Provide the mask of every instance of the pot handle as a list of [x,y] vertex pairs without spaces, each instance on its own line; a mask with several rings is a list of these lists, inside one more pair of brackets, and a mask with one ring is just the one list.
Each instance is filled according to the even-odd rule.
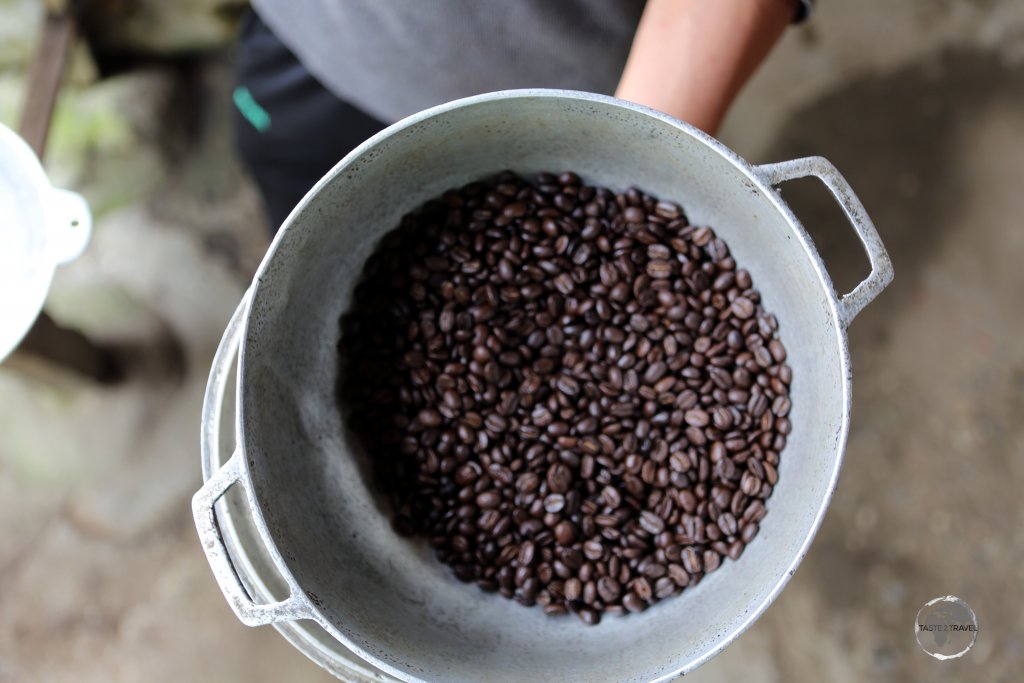
[[837,305],[842,326],[847,327],[856,315],[882,291],[893,280],[893,269],[891,261],[873,223],[847,181],[830,161],[820,156],[816,156],[757,166],[755,171],[765,183],[774,186],[793,179],[813,176],[821,180],[837,200],[861,241],[869,260],[871,268],[870,274],[850,292],[838,298]]
[[[244,452],[237,446],[233,456],[214,473],[203,472],[208,478],[200,490],[192,498],[193,516],[204,551],[223,594],[237,617],[244,625],[255,626],[306,618],[315,619],[309,600],[288,572],[281,572],[290,590],[290,596],[282,601],[258,605],[249,597],[233,565],[220,531],[214,506],[230,487],[237,483],[245,489],[246,498],[252,503],[254,499],[248,479],[242,471]],[[214,358],[204,400],[201,446],[205,462],[219,462],[220,415],[231,364],[238,350],[248,299],[247,293],[231,318]],[[280,565],[280,559],[275,557],[275,563]]]

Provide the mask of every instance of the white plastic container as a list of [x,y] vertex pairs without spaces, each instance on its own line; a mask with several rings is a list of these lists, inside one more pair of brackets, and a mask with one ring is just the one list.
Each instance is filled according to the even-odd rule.
[[0,361],[13,351],[30,328],[41,310],[57,266],[75,259],[86,248],[91,232],[91,217],[88,205],[81,196],[73,192],[52,187],[35,153],[17,134],[0,124]]

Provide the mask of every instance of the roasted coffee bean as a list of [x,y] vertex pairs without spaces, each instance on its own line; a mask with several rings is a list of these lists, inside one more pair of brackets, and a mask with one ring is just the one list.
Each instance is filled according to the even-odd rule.
[[619,599],[621,592],[620,586],[618,582],[615,578],[608,576],[600,578],[597,582],[597,591],[602,601],[606,603],[613,603]]
[[659,534],[664,528],[664,522],[659,516],[652,512],[644,510],[640,515],[639,522],[641,527],[642,527],[651,534]]
[[709,549],[704,551],[703,556],[703,567],[706,574],[716,570],[720,566],[721,556],[714,550]]
[[646,267],[646,271],[649,276],[656,280],[668,279],[672,274],[671,264],[665,260],[657,259],[649,261]]
[[535,544],[531,541],[527,540],[520,545],[517,558],[520,567],[528,567],[533,563],[533,559],[535,555]]
[[627,222],[636,224],[645,221],[646,215],[641,208],[632,206],[625,209],[623,216]]
[[703,410],[694,408],[685,412],[684,417],[687,424],[697,428],[708,426],[710,419],[708,413]]
[[564,520],[557,525],[554,531],[555,541],[561,546],[568,546],[573,542],[576,536],[576,531],[574,526],[571,521]]
[[605,486],[601,494],[604,504],[613,509],[619,507],[621,500],[621,496],[617,488],[610,486]]
[[671,564],[668,568],[668,575],[675,584],[681,587],[684,587],[688,585],[690,581],[690,575],[683,567],[677,564]]
[[556,388],[562,393],[568,396],[576,396],[579,392],[580,388],[577,381],[570,377],[563,376],[556,380]]
[[595,561],[599,560],[603,557],[604,551],[604,545],[598,540],[590,540],[583,544],[583,552],[586,558]]
[[702,572],[702,567],[701,558],[691,545],[683,550],[681,557],[684,569],[691,574],[696,574]]
[[565,494],[568,490],[572,481],[572,474],[567,465],[560,463],[555,463],[547,470],[546,480],[549,490],[555,493]]
[[582,583],[580,579],[576,577],[571,577],[565,581],[563,588],[563,592],[565,599],[569,602],[574,602],[580,600],[582,593]]
[[754,314],[755,310],[754,304],[748,299],[744,297],[738,297],[732,302],[730,310],[736,317],[742,320],[749,318]]
[[667,577],[662,577],[656,581],[654,588],[655,595],[659,600],[667,598],[675,594],[679,590],[671,578]]
[[647,384],[653,384],[659,381],[665,374],[667,370],[667,366],[664,362],[658,361],[653,363],[648,367],[643,376],[644,382]]
[[544,502],[543,506],[545,511],[553,514],[561,512],[565,506],[565,497],[562,495],[557,493],[553,493],[544,498]]
[[632,188],[620,194],[587,185],[576,173],[541,174],[532,182],[506,171],[496,178],[451,191],[403,218],[368,261],[342,324],[340,390],[346,422],[372,460],[375,484],[392,503],[395,533],[424,536],[457,579],[555,615],[573,612],[587,624],[597,624],[604,613],[638,612],[693,585],[727,559],[736,560],[756,534],[779,475],[780,455],[793,428],[789,390],[793,375],[775,317],[765,310],[747,269],[738,268],[726,244],[707,226],[689,226],[681,208]]
[[564,604],[553,602],[544,606],[543,611],[546,615],[553,616],[560,616],[568,613],[568,609]]
[[653,592],[652,588],[648,580],[642,576],[641,576],[633,580],[633,591],[637,597],[646,602],[651,599]]
[[476,498],[476,503],[480,508],[485,509],[495,508],[501,503],[501,494],[497,491],[492,489],[480,494]]
[[622,605],[630,612],[635,612],[633,613],[641,612],[647,607],[646,602],[640,598],[635,593],[631,592],[625,595],[622,600]]

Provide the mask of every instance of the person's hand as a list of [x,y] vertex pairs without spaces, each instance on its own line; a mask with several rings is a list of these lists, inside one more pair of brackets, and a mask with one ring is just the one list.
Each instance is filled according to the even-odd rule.
[[616,92],[617,97],[652,107],[685,121],[711,134],[715,134],[734,98],[795,16],[798,0],[648,0],[636,33],[630,53]]

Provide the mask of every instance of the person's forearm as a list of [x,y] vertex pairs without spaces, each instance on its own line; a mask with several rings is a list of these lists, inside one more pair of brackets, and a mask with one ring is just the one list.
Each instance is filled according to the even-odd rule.
[[648,0],[635,36],[631,50],[616,92],[616,96],[660,110],[694,125],[711,134],[716,132],[731,102],[778,39],[795,14],[798,0]]

